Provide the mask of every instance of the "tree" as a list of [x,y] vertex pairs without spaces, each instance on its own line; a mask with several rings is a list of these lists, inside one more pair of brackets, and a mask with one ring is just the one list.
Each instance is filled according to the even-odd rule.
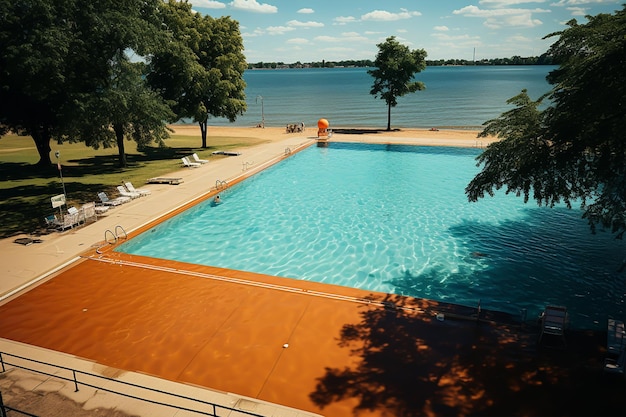
[[[78,125],[76,132],[67,135],[75,140],[84,137],[86,145],[96,148],[117,146],[119,158],[119,167],[126,167],[125,139],[135,140],[139,149],[153,142],[162,145],[165,138],[170,137],[165,122],[173,117],[173,113],[167,103],[155,92],[148,88],[144,75],[146,65],[142,62],[130,62],[125,53],[121,53],[111,61],[111,81],[108,86],[99,93],[84,98],[81,113],[75,114]],[[81,123],[87,119],[90,123]]]
[[611,229],[620,239],[626,230],[626,144],[623,133],[626,123],[626,73],[623,69],[626,55],[626,6],[614,14],[587,15],[588,23],[580,26],[575,20],[569,21],[567,29],[545,37],[560,36],[548,52],[560,66],[547,76],[554,88],[547,94],[551,105],[542,111],[537,110],[537,102],[530,101],[525,92],[510,101],[518,108],[485,123],[486,127],[480,135],[497,134],[502,140],[491,145],[478,158],[478,166],[483,165],[482,171],[465,187],[469,201],[475,201],[501,188],[523,196],[526,202],[531,196],[540,205],[553,206],[562,201],[569,207],[578,203],[593,232],[598,225]]
[[387,38],[385,42],[377,45],[379,50],[374,63],[375,69],[367,71],[375,80],[369,93],[386,101],[388,109],[387,131],[391,131],[391,108],[397,106],[397,98],[403,96],[408,93],[424,90],[425,86],[422,82],[416,81],[412,81],[415,73],[419,73],[426,68],[425,59],[427,55],[426,51],[422,49],[412,51],[407,47],[399,43],[393,36]]
[[243,53],[243,42],[237,22],[227,17],[215,19],[209,16],[202,16],[191,11],[191,3],[170,0],[162,5],[161,10],[163,22],[173,41],[167,44],[150,58],[149,82],[165,99],[178,103],[173,109],[177,118],[191,118],[200,125],[202,137],[202,148],[207,147],[206,136],[209,116],[228,118],[232,122],[246,110],[244,72],[247,67]]
[[[24,136],[29,135],[33,138],[40,157],[37,165],[50,167],[50,141],[59,123],[61,106],[66,102],[70,90],[67,81],[67,75],[72,70],[68,67],[67,54],[76,44],[72,31],[76,29],[74,15],[75,5],[73,0],[61,0],[54,3],[50,0],[36,0],[25,2],[17,2],[9,0],[0,0],[0,72],[0,126],[3,134],[10,130]],[[91,69],[86,65],[85,71]]]
[[95,126],[101,122],[95,108],[89,109],[88,105],[110,87],[113,79],[113,62],[124,51],[131,49],[142,53],[148,50],[148,45],[158,40],[156,7],[161,0],[103,0],[96,2],[86,2],[78,0],[36,0],[22,1],[0,0],[0,110],[0,133],[11,130],[23,135],[30,135],[36,144],[40,158],[38,165],[50,166],[50,141],[81,140],[94,143],[86,133],[96,128],[109,129],[110,125]]

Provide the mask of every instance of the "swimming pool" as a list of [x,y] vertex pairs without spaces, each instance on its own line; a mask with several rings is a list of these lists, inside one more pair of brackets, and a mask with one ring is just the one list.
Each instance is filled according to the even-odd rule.
[[480,299],[482,307],[518,314],[525,308],[530,317],[540,312],[546,304],[566,305],[571,313],[572,325],[579,327],[603,327],[608,316],[623,317],[624,275],[618,272],[626,245],[606,233],[591,234],[579,211],[562,208],[546,209],[503,194],[474,203],[467,203],[464,188],[479,168],[474,165],[479,149],[333,143],[327,148],[311,147],[225,191],[219,205],[206,201],[124,243],[117,250],[126,253],[321,282],[474,306]]

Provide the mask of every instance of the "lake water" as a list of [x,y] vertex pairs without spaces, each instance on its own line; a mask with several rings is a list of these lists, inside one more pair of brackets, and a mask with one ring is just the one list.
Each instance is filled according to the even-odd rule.
[[[249,70],[244,73],[248,111],[232,125],[239,126],[254,126],[264,118],[267,126],[280,126],[300,121],[315,126],[318,119],[323,117],[329,120],[332,127],[387,127],[387,109],[384,101],[369,94],[373,81],[366,68],[334,68],[330,69],[301,69]],[[429,67],[414,78],[425,83],[427,89],[398,98],[398,106],[392,109],[392,128],[454,127],[459,128],[478,128],[487,120],[497,117],[510,108],[505,101],[526,89],[534,100],[551,88],[545,77],[556,66],[460,66],[456,67]],[[226,119],[211,118],[208,125],[231,125]]]

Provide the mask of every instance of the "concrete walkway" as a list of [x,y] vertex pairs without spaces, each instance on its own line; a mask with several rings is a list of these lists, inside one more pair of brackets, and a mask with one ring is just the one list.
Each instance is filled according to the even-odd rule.
[[[174,398],[166,393],[172,393],[262,415],[283,416],[310,416],[317,415],[236,395],[163,380],[142,374],[113,369],[73,356],[0,338],[0,352],[4,352],[5,372],[0,373],[0,388],[5,404],[19,409],[19,404],[31,410],[40,410],[41,415],[50,415],[51,407],[67,415],[120,416],[124,415],[151,416],[183,416],[200,414],[129,398],[102,389],[121,391],[138,397],[212,414],[211,408],[193,401]],[[223,181],[228,183],[256,172],[300,149],[315,142],[315,138],[304,134],[269,143],[238,150],[239,156],[225,156],[196,168],[185,168],[167,175],[184,180],[180,185],[158,184],[134,184],[139,188],[149,189],[152,194],[111,209],[96,222],[60,233],[54,233],[39,237],[43,241],[25,246],[13,242],[17,238],[29,236],[23,235],[0,241],[0,305],[48,278],[57,271],[77,260],[80,254],[91,248],[105,244],[105,232],[120,226],[129,233],[199,197],[216,191],[216,185]],[[117,379],[161,391],[165,393],[150,393],[87,376],[85,382],[101,389],[82,386],[77,393],[73,382],[21,369],[20,366],[71,378],[70,372],[23,360],[9,355],[14,355],[62,366],[82,372]],[[240,412],[220,410],[218,415],[229,416],[246,415]],[[39,401],[39,405],[32,405],[33,399]]]

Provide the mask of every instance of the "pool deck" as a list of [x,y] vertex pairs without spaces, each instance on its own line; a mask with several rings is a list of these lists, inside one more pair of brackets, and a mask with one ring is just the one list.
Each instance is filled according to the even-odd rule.
[[[192,201],[208,196],[219,181],[233,182],[285,157],[286,151],[296,151],[316,140],[304,134],[241,150],[241,156],[224,156],[198,168],[185,168],[166,176],[183,178],[180,185],[146,184],[153,194],[112,209],[94,223],[64,232],[41,236],[42,242],[26,246],[13,243],[18,236],[0,241],[0,352],[31,358],[261,414],[275,416],[498,415],[625,415],[624,379],[602,374],[606,337],[602,332],[567,332],[567,347],[554,349],[537,346],[538,327],[532,321],[522,324],[505,315],[487,312],[477,322],[474,310],[426,301],[208,267],[165,262],[109,252],[97,253],[107,231],[122,226],[131,236],[161,216],[173,214]],[[53,407],[75,407],[88,415],[96,409],[142,416],[171,416],[196,415],[87,387],[75,392],[73,383],[7,366],[7,371],[0,375],[0,387],[6,406],[36,407],[35,402],[57,399]],[[335,134],[332,139],[368,142],[414,143],[410,139],[379,136]],[[148,395],[158,401],[179,403],[164,394]],[[40,405],[40,414],[52,405]],[[444,312],[444,320],[438,320],[436,314]]]

